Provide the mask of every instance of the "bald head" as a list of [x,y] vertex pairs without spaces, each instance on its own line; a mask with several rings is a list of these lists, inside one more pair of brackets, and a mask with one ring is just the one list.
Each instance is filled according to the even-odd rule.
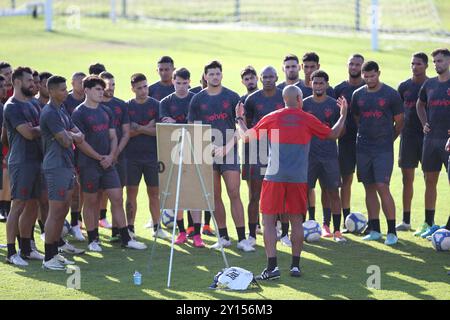
[[287,107],[292,108],[296,108],[301,107],[301,103],[303,98],[303,95],[301,89],[294,85],[287,85],[283,90],[283,99]]
[[276,76],[277,74],[277,73],[276,69],[272,66],[268,66],[264,67],[261,71],[261,76],[268,74],[271,74]]
[[275,68],[271,66],[267,66],[262,69],[260,79],[263,85],[263,90],[267,92],[270,91],[276,90],[276,83],[278,80],[277,72]]

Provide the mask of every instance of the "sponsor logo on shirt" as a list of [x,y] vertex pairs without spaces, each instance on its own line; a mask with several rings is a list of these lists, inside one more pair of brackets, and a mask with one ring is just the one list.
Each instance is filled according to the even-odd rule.
[[222,105],[224,109],[228,109],[230,106],[230,102],[225,100],[225,101],[222,102]]
[[383,113],[384,112],[378,111],[364,111],[366,112],[362,112],[361,114],[363,118],[374,118],[378,119],[382,117]]
[[327,108],[326,108],[324,112],[324,114],[327,119],[331,117],[332,113],[333,113],[331,109]]
[[448,99],[437,99],[435,100],[430,100],[429,107],[446,107],[450,106],[450,100]]
[[386,104],[386,100],[384,98],[380,98],[379,100],[378,98],[378,105],[383,108]]
[[93,132],[99,132],[104,131],[109,129],[109,128],[108,124],[105,123],[103,124],[94,125],[91,127]]
[[205,117],[206,120],[210,122],[224,120],[228,119],[228,117],[229,117],[227,113],[223,113],[217,114],[216,113],[208,116],[207,114]]

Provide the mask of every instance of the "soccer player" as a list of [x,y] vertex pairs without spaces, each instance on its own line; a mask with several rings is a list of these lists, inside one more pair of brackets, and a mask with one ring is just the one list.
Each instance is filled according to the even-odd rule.
[[238,241],[237,248],[246,252],[255,250],[246,239],[244,212],[240,196],[240,167],[238,157],[235,135],[235,112],[234,108],[239,101],[239,96],[234,92],[222,86],[222,65],[217,61],[213,61],[204,66],[204,76],[208,84],[207,88],[194,96],[189,107],[188,122],[193,123],[200,120],[203,124],[210,124],[213,130],[215,152],[213,168],[214,186],[215,216],[218,225],[220,240],[210,248],[218,249],[231,246],[226,225],[226,215],[224,205],[221,196],[221,180],[224,179],[231,205],[231,211],[238,235]]
[[89,66],[89,74],[92,75],[99,75],[106,70],[105,66],[103,64],[96,62],[98,63],[93,64]]
[[[353,116],[350,109],[347,111],[346,128],[344,135],[338,140],[338,149],[339,163],[342,180],[341,195],[341,201],[344,223],[346,218],[350,214],[351,188],[356,165],[356,141],[357,127]],[[334,88],[335,98],[344,97],[349,104],[350,104],[353,92],[364,85],[365,83],[361,75],[361,68],[365,58],[359,54],[353,54],[348,61],[348,80],[342,82]],[[347,233],[346,228],[341,233]]]
[[[341,206],[339,194],[339,188],[341,185],[337,146],[335,141],[322,141],[315,137],[311,141],[309,156],[308,175],[308,180],[309,188],[315,188],[316,181],[319,180],[322,189],[322,193],[326,193],[329,200],[333,221],[334,230],[333,237],[336,242],[347,242],[340,232],[341,214]],[[325,71],[317,70],[311,74],[313,95],[303,100],[303,110],[312,114],[324,124],[331,128],[338,120],[340,116],[340,110],[335,99],[325,94],[328,87],[329,77]]]
[[[42,155],[39,140],[40,136],[39,119],[38,113],[34,106],[29,102],[33,94],[32,90],[34,86],[31,68],[26,67],[19,67],[11,74],[14,87],[14,93],[4,106],[4,124],[7,130],[9,145],[8,170],[10,175],[11,191],[13,200],[10,213],[7,222],[7,242],[8,250],[6,262],[23,267],[29,264],[22,258],[29,259],[42,260],[43,256],[31,248],[31,232],[36,219],[35,212],[30,212],[30,204],[40,196],[40,184]],[[20,255],[15,251],[15,239],[20,233]]]
[[144,244],[131,239],[127,229],[125,213],[123,208],[122,191],[119,176],[113,162],[117,149],[117,138],[113,115],[109,108],[101,104],[104,94],[105,82],[97,76],[89,76],[82,80],[86,96],[85,102],[76,108],[72,115],[73,122],[85,136],[85,140],[76,147],[80,150],[77,160],[80,172],[80,183],[83,194],[84,202],[83,213],[89,241],[88,250],[96,252],[102,251],[99,241],[98,227],[100,199],[98,190],[103,190],[110,198],[112,215],[119,229],[122,245],[124,247],[142,250],[146,248]]
[[[175,88],[175,92],[161,100],[159,107],[159,114],[160,118],[163,123],[187,123],[187,119],[190,101],[195,94],[189,91],[190,79],[190,72],[185,68],[179,68],[174,71],[173,76],[173,84]],[[201,223],[201,213],[198,211],[188,211],[189,218],[192,222],[193,233],[192,235],[194,247],[205,247],[200,235]],[[182,244],[187,242],[187,236],[188,234],[184,226],[183,212],[181,209],[177,214],[176,222],[179,230],[179,234],[175,242],[177,244]],[[209,228],[209,219],[207,224]]]
[[276,152],[269,152],[269,163],[262,186],[261,201],[261,211],[263,215],[264,226],[264,240],[267,259],[267,266],[257,279],[264,280],[276,279],[280,277],[280,272],[278,268],[276,250],[276,231],[275,224],[278,213],[288,215],[292,228],[291,238],[292,244],[292,261],[290,269],[290,275],[296,277],[301,276],[300,259],[303,243],[303,228],[302,224],[306,216],[307,202],[307,189],[308,153],[310,140],[313,136],[335,140],[341,133],[344,128],[347,106],[345,99],[339,98],[338,102],[341,110],[341,116],[332,129],[321,123],[318,119],[302,110],[302,91],[294,85],[288,85],[283,91],[283,97],[286,107],[271,113],[262,118],[253,128],[248,130],[244,118],[244,107],[240,103],[236,108],[239,133],[246,143],[249,139],[268,137],[271,150],[280,150]]
[[6,80],[6,97],[3,98],[0,102],[5,104],[9,97],[13,96],[13,90],[12,75],[13,71],[12,66],[7,62],[3,61],[1,62],[0,63],[0,75],[4,76]]
[[251,66],[246,66],[241,72],[241,80],[242,84],[246,87],[247,93],[243,96],[240,98],[241,102],[245,102],[245,100],[249,95],[258,90],[258,77],[256,73],[256,70]]
[[37,96],[36,97],[39,102],[39,104],[41,109],[47,104],[50,98],[47,86],[47,82],[48,80],[52,75],[51,73],[47,72],[42,72],[40,73],[39,74],[39,81],[40,79],[39,87],[39,91]]
[[281,90],[282,90],[288,85],[298,85],[301,81],[299,78],[299,73],[301,69],[301,64],[300,66],[299,60],[297,56],[293,54],[290,54],[284,57],[282,69],[285,74],[285,81],[277,85],[277,87]]
[[174,86],[172,82],[172,78],[173,72],[175,68],[174,66],[174,62],[172,58],[168,56],[162,56],[157,63],[157,71],[160,77],[160,81],[154,83],[148,87],[148,96],[152,97],[158,101],[160,101],[164,98],[170,94],[172,94],[175,90]]
[[393,143],[402,130],[404,120],[403,103],[397,91],[380,81],[380,72],[378,64],[373,61],[363,63],[362,74],[366,85],[355,91],[352,97],[351,107],[358,125],[358,129],[356,147],[358,180],[364,184],[366,195],[366,203],[369,219],[368,226],[370,233],[362,239],[368,241],[381,239],[379,214],[380,208],[379,196],[381,200],[381,205],[387,220],[388,230],[385,245],[395,245],[398,241],[395,226],[395,203],[390,191],[389,185],[393,167]]
[[[130,127],[128,109],[126,103],[122,100],[114,96],[115,90],[115,80],[113,75],[106,71],[104,71],[98,76],[104,80],[106,85],[102,104],[109,107],[114,116],[114,125],[116,129],[118,144],[114,159],[115,166],[119,175],[122,189],[125,187],[127,180],[127,164],[124,150],[129,140]],[[113,220],[113,226],[109,223],[106,217],[107,209],[107,197],[105,193],[103,193],[100,214],[99,226],[105,228],[112,229],[112,241],[118,240],[119,231]],[[134,230],[134,226],[127,226],[130,229]]]
[[438,76],[427,80],[423,85],[419,92],[419,97],[416,107],[418,116],[422,125],[424,134],[422,160],[422,167],[425,177],[425,221],[421,228],[414,235],[418,235],[421,230],[420,236],[425,238],[433,233],[440,227],[434,224],[435,209],[437,194],[437,184],[442,164],[448,169],[448,160],[450,153],[444,149],[449,135],[450,121],[450,73],[449,69],[450,63],[450,52],[446,47],[432,52],[433,62]]
[[[6,78],[2,75],[0,73],[0,128],[2,128],[0,132],[3,131],[3,105],[2,101],[6,96]],[[0,222],[6,222],[7,216],[7,212],[5,206],[5,201],[1,200],[0,200]],[[3,181],[3,168],[0,168],[0,192],[2,196],[4,192],[3,190],[4,188]],[[3,146],[0,142],[0,164],[3,164],[3,155],[2,150]]]
[[139,73],[131,75],[131,85],[135,98],[128,101],[127,104],[130,120],[130,138],[126,148],[127,166],[127,193],[126,208],[128,225],[133,227],[137,210],[137,196],[141,179],[143,175],[146,185],[150,211],[153,223],[154,236],[163,239],[171,239],[171,235],[159,227],[160,215],[159,188],[157,155],[156,126],[156,122],[159,118],[159,102],[153,98],[148,96],[148,85],[145,75]]
[[68,114],[71,115],[76,107],[84,102],[85,98],[85,95],[84,90],[82,85],[82,81],[86,76],[86,74],[82,72],[77,72],[72,75],[72,82],[71,80],[72,89],[69,93],[64,103],[65,108]]
[[[45,257],[43,263],[43,268],[51,270],[65,270],[66,266],[75,262],[68,260],[57,253],[64,221],[69,209],[71,200],[75,176],[74,170],[73,143],[79,144],[83,142],[84,138],[83,134],[75,127],[70,117],[66,112],[63,105],[64,100],[67,98],[67,92],[66,79],[59,76],[51,76],[46,83],[50,99],[49,103],[44,106],[40,116],[40,125],[43,145],[44,157],[42,166],[47,184],[49,205],[48,215],[45,224]],[[84,253],[84,249],[83,251],[77,253]]]
[[411,230],[410,218],[411,214],[411,204],[413,196],[413,186],[415,171],[422,157],[423,129],[417,114],[416,107],[419,91],[423,84],[428,78],[426,75],[426,70],[428,66],[428,56],[424,53],[415,53],[412,57],[411,63],[412,77],[399,84],[398,91],[403,101],[405,116],[405,123],[401,135],[399,155],[399,166],[402,170],[403,182],[403,218],[401,223],[396,226],[397,231],[407,231]]

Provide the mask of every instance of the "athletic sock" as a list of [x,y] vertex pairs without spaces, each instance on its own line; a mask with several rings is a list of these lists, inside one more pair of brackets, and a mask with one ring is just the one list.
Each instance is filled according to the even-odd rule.
[[370,229],[368,230],[379,232],[379,233],[381,232],[380,229],[380,220],[378,219],[370,219],[369,222],[369,227]]
[[6,201],[0,200],[0,211],[4,211],[5,209]]
[[112,227],[112,237],[115,237],[119,235],[119,228],[117,227]]
[[126,246],[131,239],[129,234],[128,231],[129,229],[126,227],[122,227],[124,228],[119,228],[119,230],[121,237],[121,241],[124,246]]
[[330,226],[331,218],[331,209],[329,208],[323,208],[323,224],[329,226]]
[[310,207],[308,208],[309,220],[316,220],[316,207]]
[[342,209],[343,213],[344,223],[345,221],[345,220],[350,213],[350,208],[344,208],[346,209]]
[[204,214],[204,224],[206,225],[210,225],[211,215],[210,211],[205,211]]
[[157,232],[159,224],[154,224],[153,226],[154,232]]
[[391,233],[395,235],[397,235],[395,225],[395,221],[396,221],[395,219],[391,220],[387,219],[388,230],[388,234]]
[[425,213],[425,221],[429,226],[433,226],[434,222],[435,212],[434,208],[433,210],[427,210],[426,208]]
[[128,225],[128,227],[127,227],[130,232],[135,233],[135,230],[134,225]]
[[300,260],[300,256],[292,256],[292,258],[291,269],[295,267],[299,268]]
[[188,215],[187,213],[188,219],[188,228],[191,227],[193,227],[194,224],[191,213],[188,209]]
[[31,238],[21,238],[20,248],[22,257],[23,256],[29,256],[31,252]]
[[7,244],[7,257],[10,258],[12,256],[17,253],[15,246],[15,243],[11,243],[13,244]]
[[222,239],[222,237],[226,239],[227,240],[229,240],[229,237],[228,232],[226,227],[224,228],[219,228],[219,235]]
[[185,233],[186,231],[184,225],[184,219],[182,218],[179,220],[177,220],[177,225],[180,233],[184,232]]
[[107,218],[106,217],[107,209],[101,209],[100,212],[100,218],[98,219],[102,220]]
[[248,223],[249,231],[249,235],[254,238],[256,239],[256,230],[257,224],[255,223]]
[[277,266],[277,257],[269,257],[267,263],[267,271],[273,271]]
[[64,240],[65,239],[60,238],[57,243],[57,246],[60,247],[64,246],[66,243]]
[[99,228],[95,228],[96,240],[99,241],[100,240],[99,237]]
[[45,256],[44,261],[48,261],[52,259],[54,257],[53,252],[53,248],[54,244],[49,244],[45,243],[44,245],[45,251]]
[[52,248],[52,255],[54,256],[58,254],[59,254],[58,245],[58,241],[57,241],[53,243]]
[[411,215],[410,211],[404,211],[403,214],[403,219],[402,219],[405,224],[410,224],[410,221]]
[[77,226],[78,224],[80,213],[79,211],[71,211],[71,227]]
[[335,214],[332,214],[333,222],[334,232],[339,231],[340,231],[341,218],[341,214],[339,213]]
[[238,238],[238,242],[243,241],[241,240],[245,240],[245,228],[244,226],[242,227],[236,227]]
[[81,212],[79,212],[78,219],[81,223],[83,220]]
[[194,236],[196,235],[200,235],[201,225],[201,223],[194,223]]
[[38,218],[38,222],[41,232],[42,235],[45,231],[45,224],[39,219]]
[[288,235],[289,227],[289,222],[285,223],[282,223],[282,231],[281,238],[283,238],[283,237]]
[[450,230],[450,215],[449,217],[447,223],[445,227],[445,229]]
[[11,201],[5,201],[5,211],[7,214],[8,216],[11,208]]
[[88,236],[88,240],[90,244],[91,243],[96,240],[96,234],[95,229],[91,231],[87,231]]

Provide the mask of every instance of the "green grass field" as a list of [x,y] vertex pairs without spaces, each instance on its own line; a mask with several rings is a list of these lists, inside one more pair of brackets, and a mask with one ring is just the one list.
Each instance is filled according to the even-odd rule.
[[[143,252],[130,251],[111,246],[107,242],[108,232],[101,230],[104,250],[102,254],[88,254],[74,258],[81,270],[81,290],[66,289],[67,274],[55,272],[43,272],[40,263],[32,262],[29,267],[21,269],[0,263],[0,299],[424,299],[450,299],[450,277],[446,274],[450,267],[450,257],[448,252],[435,253],[428,241],[414,238],[410,232],[400,234],[400,243],[391,249],[381,242],[363,243],[359,236],[350,235],[345,246],[323,239],[314,245],[306,244],[301,263],[305,275],[299,279],[289,278],[290,251],[285,247],[278,248],[282,278],[278,281],[262,284],[262,289],[243,293],[208,290],[208,286],[223,264],[220,253],[205,249],[196,249],[190,246],[176,247],[171,289],[166,288],[170,244],[166,241],[158,241],[151,270],[149,266],[150,250]],[[134,22],[123,22],[113,25],[106,20],[83,18],[80,29],[67,29],[67,19],[59,19],[55,21],[56,32],[43,33],[43,21],[20,17],[1,19],[0,33],[1,43],[0,60],[9,61],[13,66],[28,65],[40,71],[46,70],[69,77],[75,71],[86,71],[89,64],[100,60],[116,76],[117,96],[123,99],[130,99],[129,76],[135,72],[145,72],[152,82],[157,81],[156,60],[163,55],[173,56],[177,66],[186,66],[191,70],[195,86],[200,76],[203,65],[211,59],[219,59],[224,65],[224,85],[242,94],[244,90],[239,77],[239,70],[251,63],[257,70],[266,65],[273,65],[281,72],[281,62],[284,55],[291,52],[300,55],[307,51],[315,51],[321,56],[321,67],[330,74],[330,82],[333,86],[346,78],[346,59],[352,53],[357,52],[380,63],[383,81],[395,87],[410,75],[409,65],[411,53],[421,50],[429,54],[436,47],[446,46],[445,43],[393,41],[382,40],[382,51],[376,53],[370,52],[370,40],[365,38],[319,37],[283,33],[197,30],[164,27]],[[230,265],[243,267],[256,273],[261,271],[266,262],[262,238],[258,237],[257,252],[244,254],[236,249],[236,235],[229,211],[229,203],[224,191],[225,202],[229,217],[228,226],[234,245],[226,251]],[[450,189],[445,174],[442,172],[438,188],[436,223],[445,225],[449,212]],[[421,223],[424,216],[422,172],[417,170],[411,222],[415,228]],[[136,226],[138,238],[151,246],[150,231],[142,227],[149,219],[146,194],[140,193]],[[401,172],[395,167],[391,187],[397,209],[397,220],[401,219]],[[365,282],[369,276],[366,272],[369,265],[378,265],[381,270],[381,290],[368,289]],[[366,213],[363,186],[355,182],[353,186],[352,210]],[[133,286],[132,275],[138,269],[143,275],[143,286]],[[242,183],[241,192],[244,207],[248,201],[247,186]],[[5,243],[5,229],[3,224],[0,228],[0,243]],[[36,233],[38,247],[43,251],[43,244]],[[321,207],[317,203],[317,217],[321,220]],[[0,249],[0,259],[4,259],[7,251]],[[428,74],[433,77],[435,73],[431,64]],[[207,244],[213,244],[215,239],[206,237]],[[382,232],[386,231],[385,221],[382,216]],[[85,248],[87,243],[74,243]]]

